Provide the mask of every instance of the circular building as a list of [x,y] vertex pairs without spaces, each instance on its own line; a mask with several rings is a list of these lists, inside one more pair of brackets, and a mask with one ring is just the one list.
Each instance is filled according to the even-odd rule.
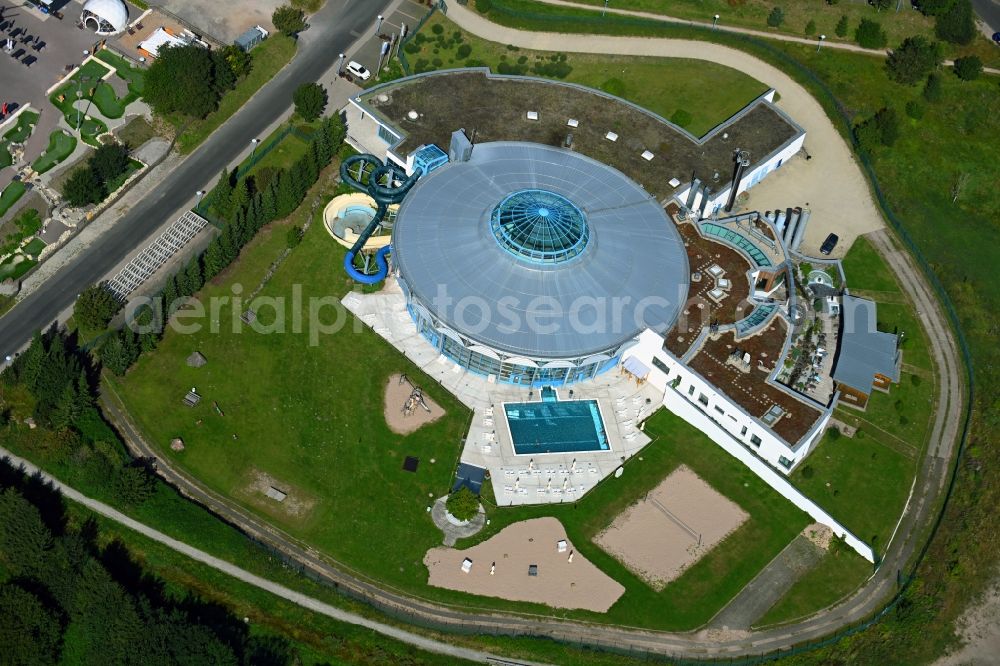
[[690,272],[681,237],[659,203],[639,185],[611,167],[574,152],[532,143],[499,142],[476,145],[468,161],[449,163],[419,180],[401,205],[393,231],[393,258],[409,311],[422,335],[442,353],[470,371],[492,376],[498,381],[523,385],[558,384],[584,380],[614,366],[625,349],[645,327],[663,333],[673,325],[687,293]]
[[128,26],[128,11],[124,0],[87,0],[84,4],[80,19],[83,25],[92,29],[99,35],[108,35],[123,31]]

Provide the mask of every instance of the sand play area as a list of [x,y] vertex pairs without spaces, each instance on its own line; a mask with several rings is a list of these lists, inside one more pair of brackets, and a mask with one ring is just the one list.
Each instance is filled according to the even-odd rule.
[[427,551],[423,562],[429,569],[429,585],[480,595],[544,604],[554,608],[583,609],[605,613],[624,592],[624,587],[608,576],[578,553],[568,540],[562,524],[555,518],[545,517],[514,523],[484,542],[467,550],[437,547]]
[[595,542],[655,589],[660,590],[708,552],[749,518],[748,514],[730,500],[717,492],[687,467],[681,465],[644,498],[617,516],[610,526],[595,537]]
[[444,410],[409,381],[405,375],[393,374],[388,378],[385,390],[384,415],[387,424],[392,431],[398,434],[409,434],[429,423],[436,421],[444,415]]

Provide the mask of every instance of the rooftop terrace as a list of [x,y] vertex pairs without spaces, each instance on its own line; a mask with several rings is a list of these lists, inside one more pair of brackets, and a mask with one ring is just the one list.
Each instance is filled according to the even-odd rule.
[[[769,427],[780,437],[793,446],[805,435],[821,416],[821,412],[766,381],[781,354],[788,328],[783,319],[775,318],[770,325],[758,334],[737,341],[732,331],[707,339],[698,352],[689,362],[690,367],[713,384],[752,416],[767,423],[765,417],[776,405],[783,414]],[[734,354],[739,357],[749,353],[750,359],[749,369],[727,361]]]
[[[755,102],[704,138],[703,142],[657,116],[628,103],[595,90],[541,79],[488,76],[484,70],[457,70],[426,76],[414,77],[375,88],[360,97],[363,104],[407,135],[396,149],[403,156],[425,143],[447,146],[452,132],[462,126],[478,143],[505,140],[527,141],[562,147],[569,133],[573,134],[573,149],[621,170],[661,200],[673,194],[670,179],[687,182],[693,172],[719,192],[731,179],[733,149],[737,147],[750,152],[752,164],[759,162],[797,136],[802,131],[763,99]],[[538,120],[527,120],[528,111],[538,112]],[[654,158],[648,161],[641,156],[644,151],[652,151]],[[609,131],[619,135],[615,142],[605,137]],[[414,121],[408,115],[411,110],[421,115]],[[566,124],[571,118],[578,122],[574,128]]]

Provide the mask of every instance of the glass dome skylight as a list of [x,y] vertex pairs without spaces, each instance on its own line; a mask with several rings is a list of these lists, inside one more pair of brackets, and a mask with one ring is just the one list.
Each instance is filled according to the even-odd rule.
[[523,260],[533,263],[550,265],[572,260],[583,252],[590,238],[590,232],[584,214],[567,198],[547,190],[529,189],[515,192],[507,196],[494,208],[491,218],[491,230],[499,245],[506,251]]

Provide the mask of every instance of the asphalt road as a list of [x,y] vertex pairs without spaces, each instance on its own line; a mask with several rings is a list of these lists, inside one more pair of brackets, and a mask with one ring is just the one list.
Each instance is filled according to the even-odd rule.
[[972,0],[972,4],[977,15],[991,28],[991,32],[1000,32],[1000,3],[996,0]]
[[259,136],[290,107],[293,91],[302,83],[316,81],[336,63],[339,53],[344,51],[361,35],[369,33],[378,15],[385,12],[391,0],[329,0],[322,10],[311,18],[309,29],[300,35],[298,51],[290,64],[280,72],[237,113],[186,159],[181,168],[168,176],[158,188],[128,212],[94,244],[19,303],[0,320],[0,359],[19,349],[35,332],[51,325],[62,311],[69,307],[84,288],[99,280],[135,250],[187,201],[198,191],[212,184],[222,169],[232,163],[254,137]]

